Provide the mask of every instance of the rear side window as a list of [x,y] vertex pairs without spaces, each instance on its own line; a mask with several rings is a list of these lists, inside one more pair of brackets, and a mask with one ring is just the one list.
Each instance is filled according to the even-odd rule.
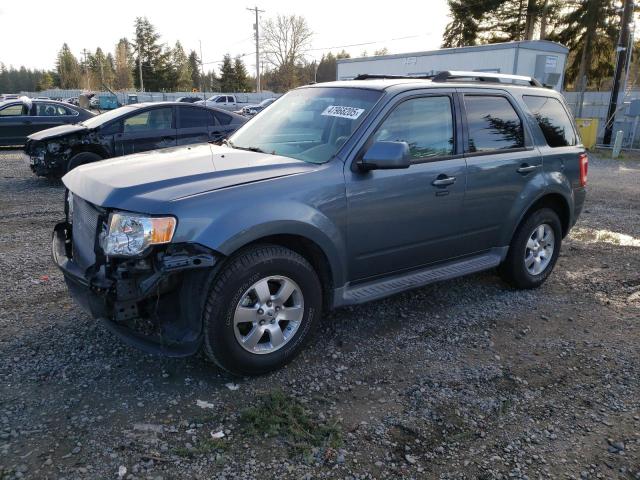
[[222,125],[227,125],[231,123],[232,117],[223,113],[219,112],[215,111],[217,112],[213,112],[214,116],[219,124]]
[[537,96],[530,96],[524,95],[523,100],[535,118],[542,131],[548,145],[553,148],[576,145],[577,141],[575,132],[571,121],[566,111],[559,100],[551,97]]
[[454,130],[451,103],[449,97],[429,97],[410,99],[403,102],[384,120],[373,137],[374,141],[403,141],[409,143],[411,158],[415,160],[433,157],[452,155],[454,147],[453,134]]
[[203,108],[187,107],[179,107],[180,114],[179,119],[179,128],[183,129],[190,128],[205,128],[210,125],[213,125],[212,119],[209,112]]
[[497,96],[465,95],[464,100],[467,117],[469,141],[468,152],[485,152],[520,148],[524,148],[524,131],[522,122],[511,104],[505,97]]
[[59,116],[72,115],[71,111],[65,107],[61,105],[45,103],[37,103],[37,116]]

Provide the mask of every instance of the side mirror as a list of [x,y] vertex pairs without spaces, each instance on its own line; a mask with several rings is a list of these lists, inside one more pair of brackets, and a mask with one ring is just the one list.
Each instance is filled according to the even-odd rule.
[[409,167],[411,163],[410,150],[407,142],[387,141],[378,141],[373,144],[366,152],[358,165],[362,170],[391,169],[403,169]]

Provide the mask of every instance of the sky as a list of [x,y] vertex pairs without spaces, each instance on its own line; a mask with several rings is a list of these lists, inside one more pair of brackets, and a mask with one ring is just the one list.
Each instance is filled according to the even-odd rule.
[[[245,9],[256,5],[238,1],[192,0],[188,2],[171,2],[169,8],[161,8],[166,2],[155,0],[139,0],[100,2],[93,0],[66,0],[54,2],[42,0],[0,0],[0,62],[18,67],[54,69],[57,52],[65,41],[79,58],[83,49],[94,51],[98,47],[112,52],[116,43],[122,37],[133,38],[134,20],[137,16],[146,16],[161,35],[161,41],[171,46],[179,39],[186,51],[193,49],[199,52],[201,40],[204,68],[218,67],[224,54],[242,55],[250,73],[255,73],[255,44],[253,38],[254,14]],[[442,0],[377,2],[321,0],[259,0],[257,6],[262,10],[261,19],[292,14],[304,16],[314,34],[308,58],[312,60],[331,50],[335,53],[343,48],[353,56],[360,56],[365,49],[369,54],[385,46],[391,53],[412,52],[439,48],[445,27],[449,20],[446,1]]]

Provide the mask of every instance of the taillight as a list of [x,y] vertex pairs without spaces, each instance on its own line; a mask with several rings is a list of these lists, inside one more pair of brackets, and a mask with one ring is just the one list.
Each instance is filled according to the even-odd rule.
[[585,187],[587,183],[588,169],[588,157],[586,153],[579,154],[579,174],[580,174],[579,178],[580,186]]

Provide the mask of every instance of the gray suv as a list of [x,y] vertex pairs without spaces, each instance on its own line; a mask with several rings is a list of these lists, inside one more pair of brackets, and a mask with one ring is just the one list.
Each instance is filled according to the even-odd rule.
[[189,356],[202,349],[222,368],[240,375],[260,374],[281,367],[299,352],[326,309],[363,303],[434,282],[493,268],[514,288],[538,288],[553,271],[562,241],[579,216],[585,197],[588,160],[562,96],[529,78],[472,72],[444,72],[427,79],[361,76],[352,81],[316,84],[291,91],[235,133],[224,145],[201,144],[139,154],[82,166],[62,178],[67,189],[66,220],[55,227],[52,247],[54,260],[62,270],[73,298],[126,342],[147,351],[174,356]]

